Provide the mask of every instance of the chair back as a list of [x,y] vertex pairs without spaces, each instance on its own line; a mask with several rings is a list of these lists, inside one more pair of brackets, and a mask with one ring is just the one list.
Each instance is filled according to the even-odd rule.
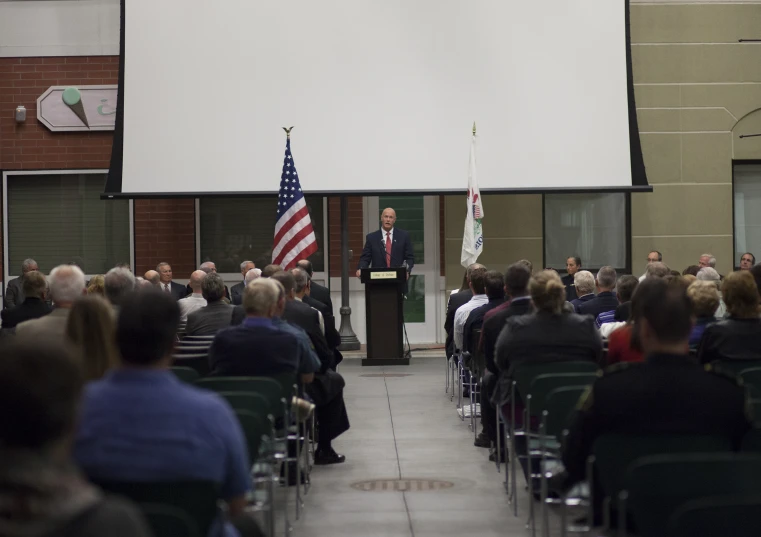
[[485,357],[482,349],[479,344],[482,336],[482,328],[472,328],[470,334],[470,349],[467,350],[471,353],[471,364],[473,372],[479,376],[486,370]]
[[204,377],[210,373],[209,359],[207,354],[198,354],[176,355],[173,355],[173,366],[182,367],[188,367],[196,370],[200,377]]
[[281,394],[289,406],[290,406],[293,396],[297,394],[294,393],[294,388],[297,384],[297,376],[295,372],[285,372],[279,374],[273,375],[270,377],[279,383],[281,387]]
[[737,537],[756,537],[758,533],[758,515],[761,511],[761,495],[729,495],[725,496],[712,496],[683,503],[671,516],[667,525],[669,537],[724,537],[728,536]]
[[597,377],[596,373],[584,372],[580,373],[541,374],[533,378],[529,386],[528,390],[524,393],[519,390],[530,411],[532,417],[541,416],[542,412],[546,407],[548,394],[555,389],[567,386],[587,386],[593,383]]
[[[625,478],[625,489],[628,493],[627,509],[632,515],[640,535],[650,537],[668,537],[667,522],[680,506],[691,500],[716,496],[744,494],[761,495],[761,455],[725,453],[658,455],[641,458],[631,465]],[[758,516],[756,516],[756,530],[758,530]]]
[[732,444],[729,438],[717,436],[699,435],[666,435],[662,434],[642,435],[608,434],[599,437],[594,443],[592,450],[595,460],[594,471],[602,490],[603,495],[616,500],[624,485],[624,479],[628,469],[636,460],[650,455],[727,452],[732,451]]
[[184,382],[192,384],[200,378],[199,373],[194,369],[190,367],[184,366],[172,366],[171,370],[175,375],[179,379]]
[[[212,523],[219,515],[217,504],[220,487],[218,483],[207,481],[175,481],[145,482],[95,481],[104,491],[129,498],[140,506],[147,505],[147,513],[151,522],[150,512],[156,513],[157,526],[154,530],[155,537],[174,537],[181,534],[166,534],[168,528],[181,528],[188,525],[188,518],[193,522],[192,527],[197,533],[190,532],[186,535],[207,536]],[[180,517],[184,520],[182,524],[178,521],[169,522],[168,518],[176,518],[178,511],[185,515]],[[168,508],[159,510],[158,505]],[[165,513],[160,516],[159,511]]]
[[209,351],[210,346],[205,345],[189,344],[187,345],[182,342],[176,346],[173,351],[173,354],[177,356],[203,354],[207,356]]
[[201,379],[195,384],[200,387],[220,393],[225,392],[238,392],[260,394],[267,400],[271,413],[275,419],[282,419],[285,414],[285,409],[282,402],[284,389],[278,381],[273,378],[267,377],[210,377]]
[[545,427],[544,434],[555,436],[558,441],[562,441],[563,432],[567,429],[581,397],[586,391],[588,386],[580,385],[582,386],[565,386],[556,388],[550,391],[547,395],[543,414]]
[[529,389],[534,378],[540,375],[575,373],[596,373],[599,369],[596,363],[585,361],[560,361],[558,362],[536,363],[529,362],[521,364],[515,367],[513,371],[513,379],[515,380],[518,393],[523,397],[529,393]]
[[212,342],[216,336],[216,333],[211,335],[186,335],[183,339],[183,343],[187,343],[196,341],[201,342]]
[[246,440],[250,464],[253,465],[257,460],[259,456],[262,440],[264,435],[271,435],[271,428],[267,426],[268,422],[265,416],[256,414],[253,412],[236,408],[234,411],[243,431]]
[[265,396],[259,393],[245,392],[216,392],[228,402],[233,410],[244,410],[266,418],[271,412],[270,403]]
[[139,506],[145,517],[152,531],[153,537],[205,537],[201,533],[195,520],[182,509],[168,505],[149,503],[144,503]]

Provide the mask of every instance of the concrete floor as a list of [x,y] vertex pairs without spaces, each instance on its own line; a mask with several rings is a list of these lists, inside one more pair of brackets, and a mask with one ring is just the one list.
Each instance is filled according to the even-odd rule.
[[[503,486],[504,472],[498,475],[495,465],[488,461],[488,450],[473,446],[473,431],[457,416],[454,404],[444,390],[444,356],[413,358],[410,367],[361,367],[360,360],[345,360],[338,371],[346,378],[345,397],[352,429],[334,442],[335,449],[348,457],[343,465],[314,468],[312,476],[312,488],[305,500],[305,512],[299,521],[294,522],[294,537],[382,536],[423,537],[448,535],[485,537],[530,535],[525,525],[528,511],[527,495],[523,489],[523,479],[519,480],[519,518],[514,517]],[[433,478],[453,482],[454,487],[442,490],[405,492],[384,491],[366,492],[351,489],[351,484],[364,479],[399,478]],[[364,377],[360,375],[379,372],[413,374],[400,378]]]

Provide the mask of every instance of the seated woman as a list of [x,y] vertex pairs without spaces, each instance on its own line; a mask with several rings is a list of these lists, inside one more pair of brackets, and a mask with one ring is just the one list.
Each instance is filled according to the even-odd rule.
[[687,294],[693,304],[693,311],[696,319],[689,338],[689,343],[690,349],[697,349],[704,332],[707,326],[716,321],[715,314],[719,306],[720,300],[720,295],[713,282],[696,280],[688,286]]
[[725,277],[722,287],[722,291],[729,317],[706,327],[698,348],[698,357],[701,363],[710,363],[716,361],[761,360],[761,318],[759,318],[759,293],[753,277],[748,270],[731,273]]

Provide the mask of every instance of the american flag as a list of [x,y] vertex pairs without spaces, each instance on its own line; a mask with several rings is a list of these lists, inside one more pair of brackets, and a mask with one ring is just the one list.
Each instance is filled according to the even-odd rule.
[[309,213],[302,191],[290,147],[290,138],[288,138],[286,146],[279,193],[272,262],[288,270],[295,267],[297,262],[308,257],[316,252],[318,248]]

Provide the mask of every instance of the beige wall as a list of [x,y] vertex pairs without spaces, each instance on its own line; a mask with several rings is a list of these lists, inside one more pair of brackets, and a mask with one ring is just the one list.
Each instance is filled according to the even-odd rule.
[[[761,3],[734,4],[725,2],[705,3],[631,3],[632,56],[640,135],[649,182],[655,188],[653,193],[632,195],[632,260],[634,273],[640,273],[650,249],[663,251],[665,262],[679,270],[696,262],[700,253],[708,250],[718,258],[718,270],[726,272],[732,269],[733,236],[732,207],[732,160],[761,159],[761,137],[740,139],[739,134],[761,132],[761,44],[740,44],[737,39],[761,37]],[[508,263],[527,256],[538,268],[542,261],[542,218],[541,195],[485,195],[485,251],[480,260],[501,270]],[[446,199],[446,252],[447,288],[458,286],[462,273],[459,261],[465,206],[462,195]]]

